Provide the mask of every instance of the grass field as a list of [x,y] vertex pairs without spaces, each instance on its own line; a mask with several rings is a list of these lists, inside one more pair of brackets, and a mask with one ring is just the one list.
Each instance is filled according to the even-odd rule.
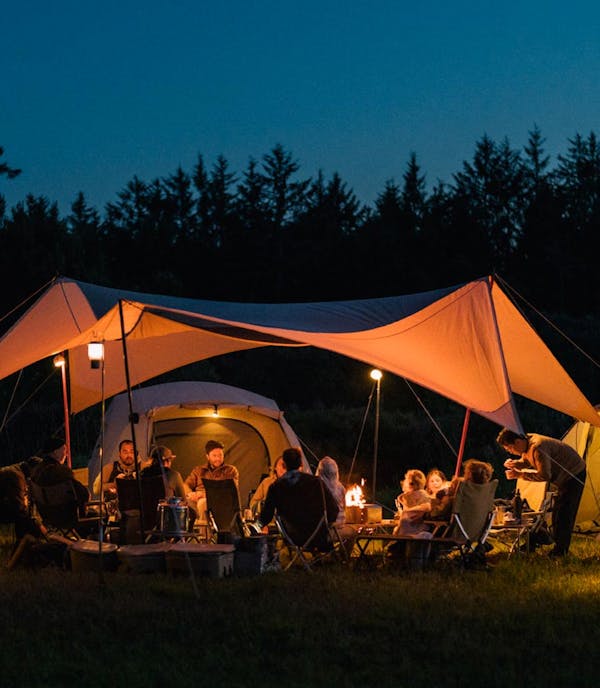
[[106,574],[102,585],[97,574],[76,574],[57,569],[1,571],[0,595],[2,686],[202,686],[270,687],[319,686],[389,686],[413,688],[440,686],[598,686],[600,670],[600,544],[592,539],[575,538],[571,556],[558,562],[539,555],[507,559],[500,554],[489,571],[464,571],[457,567],[421,572],[401,572],[391,567],[374,571],[352,571],[340,565],[330,565],[311,575],[301,570],[249,578],[200,579],[197,596],[189,578],[158,575]]

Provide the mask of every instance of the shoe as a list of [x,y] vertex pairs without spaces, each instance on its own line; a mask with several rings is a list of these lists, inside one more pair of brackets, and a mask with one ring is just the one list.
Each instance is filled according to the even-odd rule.
[[551,558],[560,558],[566,556],[567,552],[557,549],[558,548],[553,548],[547,555]]
[[551,534],[547,528],[540,528],[534,535],[533,533],[532,539],[535,539],[536,544],[543,545],[549,545],[554,544],[554,540]]

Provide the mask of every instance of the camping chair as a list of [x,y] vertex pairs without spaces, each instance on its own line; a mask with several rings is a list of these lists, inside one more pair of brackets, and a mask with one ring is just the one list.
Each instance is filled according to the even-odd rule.
[[549,483],[546,481],[535,481],[519,478],[516,482],[516,486],[515,491],[518,490],[525,505],[525,501],[532,511],[536,512],[540,510],[546,498],[549,488]]
[[468,480],[461,481],[459,485],[453,501],[450,520],[439,537],[435,537],[431,542],[437,554],[441,554],[449,558],[453,551],[458,551],[462,562],[465,567],[472,567],[479,558],[483,561],[485,543],[491,527],[494,509],[494,499],[499,480],[495,479],[487,483],[478,484]]
[[[29,489],[31,497],[44,524],[48,530],[70,539],[79,540],[83,536],[88,535],[99,527],[101,517],[99,511],[93,515],[80,516],[80,508],[72,480],[66,480],[55,485],[41,486],[33,481],[29,481]],[[85,506],[97,506],[99,502],[88,502]]]
[[212,538],[218,543],[230,543],[233,534],[241,536],[246,532],[241,512],[240,498],[237,486],[233,479],[218,480],[202,479],[206,494],[207,510],[207,521],[212,532]]
[[[509,556],[518,551],[528,553],[541,544],[552,544],[553,540],[548,528],[548,523],[553,506],[556,493],[550,490],[550,483],[545,481],[530,481],[520,478],[516,484],[516,488],[519,492],[525,506],[521,519],[520,530],[516,524],[517,533],[511,545]],[[525,540],[521,544],[521,538]]]
[[349,554],[346,550],[345,545],[335,525],[328,523],[328,519],[323,485],[321,481],[322,505],[322,510],[317,516],[314,523],[309,524],[312,530],[306,538],[306,529],[302,529],[304,535],[303,539],[299,539],[299,535],[291,523],[287,523],[280,513],[276,512],[274,520],[283,543],[289,554],[289,561],[282,570],[287,570],[297,562],[301,563],[307,571],[311,571],[313,566],[322,562],[326,559],[335,558],[343,562],[348,561]]
[[[147,541],[156,535],[157,509],[159,501],[165,498],[166,491],[162,476],[158,475],[141,479],[142,502],[140,505],[140,493],[137,481],[133,479],[117,478],[115,482],[117,491],[119,510],[121,514],[120,535],[120,544],[137,544],[142,542],[141,531],[142,527]],[[143,505],[143,524],[141,520],[142,507]]]

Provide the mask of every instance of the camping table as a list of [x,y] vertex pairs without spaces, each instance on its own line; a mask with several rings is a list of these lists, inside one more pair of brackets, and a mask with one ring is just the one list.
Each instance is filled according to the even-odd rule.
[[525,512],[522,518],[519,522],[513,521],[506,521],[502,524],[492,526],[489,534],[493,537],[498,537],[506,534],[510,543],[509,558],[514,554],[520,554],[523,546],[528,554],[530,550],[530,535],[533,528],[537,525],[539,516],[543,515],[544,512]]
[[[396,536],[388,532],[359,533],[356,538],[355,543],[358,553],[355,563],[355,569],[364,564],[368,566],[379,559],[385,564],[387,548],[390,544],[401,542],[405,544],[403,562],[413,569],[417,563],[417,568],[422,568],[424,563],[428,559],[433,541],[438,542],[441,538],[415,538],[404,536]],[[381,546],[379,551],[372,551],[377,549],[377,545]]]

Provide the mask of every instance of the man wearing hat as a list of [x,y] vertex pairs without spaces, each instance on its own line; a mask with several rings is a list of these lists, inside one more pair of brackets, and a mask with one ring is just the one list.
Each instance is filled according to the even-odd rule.
[[71,469],[65,463],[67,452],[65,440],[61,437],[52,437],[47,439],[43,447],[41,461],[32,471],[31,476],[31,481],[42,487],[54,485],[71,480],[79,506],[82,507],[88,502],[90,497],[88,489],[76,479]]
[[205,446],[207,464],[195,467],[185,481],[188,505],[194,510],[197,515],[203,515],[206,510],[206,495],[202,479],[217,480],[233,479],[239,489],[239,472],[235,466],[224,463],[224,445],[216,440],[209,440]]
[[150,458],[152,463],[141,471],[141,478],[162,476],[165,483],[165,498],[173,497],[186,498],[185,488],[181,474],[176,470],[172,468],[172,463],[176,456],[169,447],[162,445],[158,445],[153,448],[150,454]]

